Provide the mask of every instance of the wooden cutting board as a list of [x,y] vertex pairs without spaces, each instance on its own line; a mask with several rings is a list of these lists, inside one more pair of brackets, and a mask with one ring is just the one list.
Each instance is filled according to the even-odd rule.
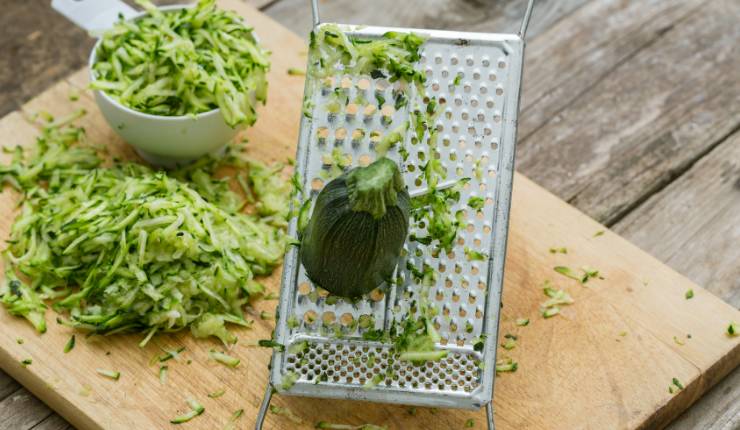
[[[519,174],[515,182],[500,334],[516,334],[519,338],[515,350],[498,352],[519,362],[519,371],[497,376],[494,401],[498,429],[570,429],[653,428],[666,424],[740,363],[740,338],[730,338],[724,333],[730,321],[740,322],[739,312],[609,231],[595,238],[601,226]],[[65,355],[62,349],[73,331],[53,323],[53,312],[46,312],[50,331],[39,337],[27,322],[0,309],[0,366],[80,429],[173,429],[169,420],[187,410],[186,397],[198,398],[207,409],[203,415],[180,427],[195,429],[221,429],[235,410],[245,409],[237,428],[252,428],[267,380],[270,351],[249,345],[270,335],[273,322],[256,319],[253,329],[239,331],[240,342],[230,354],[240,357],[242,364],[234,370],[211,362],[206,353],[218,343],[194,339],[187,334],[156,338],[144,349],[136,347],[140,336],[119,336],[87,339],[78,335],[76,349]],[[238,0],[226,0],[221,6],[241,12],[273,53],[268,107],[261,109],[258,124],[247,132],[251,155],[269,162],[294,156],[304,79],[286,74],[288,67],[303,68],[307,57],[302,39]],[[474,418],[474,428],[485,428],[483,412],[419,409],[413,414],[404,406],[277,396],[272,403],[289,409],[304,421],[302,425],[282,416],[268,414],[265,429],[312,428],[318,420],[350,424],[373,423],[395,429],[462,429],[469,418]],[[87,73],[83,69],[23,106],[26,113],[44,109],[59,117],[83,106],[90,113],[82,120],[92,142],[111,142],[114,151],[132,156],[132,152],[110,131],[85,88]],[[18,111],[0,119],[0,142],[6,146],[32,143],[37,131]],[[537,308],[545,299],[540,286],[547,279],[570,292],[576,302],[554,318],[542,319]],[[587,288],[552,271],[555,265],[597,267],[606,279],[589,281]],[[169,382],[163,386],[158,379],[158,367],[147,363],[160,349],[186,346],[182,361],[169,361]],[[0,237],[7,238],[18,196],[7,190],[0,195]],[[118,369],[123,376],[116,382],[96,375],[95,368]],[[675,376],[686,388],[671,395],[668,388]],[[272,291],[278,292],[279,271],[265,282]],[[275,301],[257,303],[257,311],[274,311]],[[73,87],[83,91],[79,101],[71,102],[68,96]],[[206,394],[225,388],[225,396],[211,400]],[[568,254],[550,254],[549,247],[567,247]],[[515,318],[530,318],[528,327],[515,326]],[[691,288],[696,295],[688,301],[683,295]],[[21,359],[32,358],[31,366],[20,366]]]

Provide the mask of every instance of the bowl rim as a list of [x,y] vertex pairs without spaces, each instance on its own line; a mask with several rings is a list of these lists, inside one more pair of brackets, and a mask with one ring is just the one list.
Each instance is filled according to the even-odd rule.
[[[196,120],[222,113],[218,107],[209,111],[203,112],[193,115],[188,114],[176,116],[158,115],[142,112],[129,107],[121,103],[102,90],[94,90],[96,94],[100,95],[108,102],[120,109],[130,114],[148,119],[154,119],[163,121],[176,122]],[[102,41],[102,34],[97,40],[90,53],[88,60],[88,66],[89,78],[91,83],[96,80],[93,71],[93,66],[96,60],[96,53],[99,46]],[[162,11],[170,12],[194,7],[196,4],[177,4],[158,7]],[[138,19],[146,15],[147,11],[141,11],[127,19],[131,21]]]

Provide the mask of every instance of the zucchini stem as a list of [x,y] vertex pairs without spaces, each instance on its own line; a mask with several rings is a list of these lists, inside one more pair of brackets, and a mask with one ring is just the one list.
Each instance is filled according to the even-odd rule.
[[362,211],[370,213],[376,219],[380,219],[385,215],[387,206],[395,206],[398,201],[398,193],[403,191],[404,183],[396,163],[388,158],[382,157],[368,166],[354,169],[347,174],[347,183],[351,210],[358,212]]

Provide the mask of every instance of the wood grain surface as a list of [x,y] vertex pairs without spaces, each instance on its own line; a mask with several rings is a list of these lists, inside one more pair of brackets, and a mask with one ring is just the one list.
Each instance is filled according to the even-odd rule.
[[[593,1],[539,1],[531,24],[524,89],[520,135],[525,137],[565,107],[598,94],[607,87],[597,84],[611,78],[616,68],[686,24],[686,20],[710,1]],[[740,187],[726,186],[740,180],[739,170],[726,169],[723,177],[724,191],[703,195],[702,187],[712,187],[716,182],[704,181],[701,187],[691,185],[710,173],[707,169],[687,177],[703,159],[728,146],[737,132],[712,138],[706,150],[687,162],[682,162],[656,186],[640,190],[649,180],[634,187],[621,214],[606,219],[614,229],[694,280],[739,307],[736,263],[706,249],[719,249],[738,233],[727,226],[737,226],[740,210],[736,205],[724,205],[728,199],[738,199]],[[46,0],[8,0],[3,3],[5,13],[0,16],[0,114],[13,110],[30,97],[84,63],[88,53],[74,36],[76,28],[50,9]],[[510,30],[516,27],[522,7],[519,0],[505,2],[415,1],[389,4],[394,13],[389,15],[384,7],[348,9],[343,0],[321,1],[325,18],[348,22],[364,22],[438,28],[468,28],[469,23],[481,30]],[[736,428],[740,419],[740,371],[736,370],[670,427],[674,429],[712,428]],[[63,421],[0,370],[0,429],[41,428]],[[557,173],[566,160],[554,159],[534,143],[522,144],[518,155],[542,159],[540,183],[565,198],[572,198],[554,185],[568,179]],[[307,22],[307,2],[280,0],[267,3],[266,12],[285,24],[296,25],[297,17]],[[694,82],[700,90],[695,97],[696,110],[713,97],[708,90],[714,87],[705,75]],[[717,43],[703,43],[695,54],[714,58],[732,42],[721,38]],[[669,149],[674,143],[667,139],[654,144],[666,150],[656,154],[669,167],[677,154]],[[560,131],[577,130],[584,125],[572,116],[554,120],[566,124]],[[609,187],[610,175],[577,179]],[[602,156],[597,152],[584,152],[580,158],[582,165],[588,167],[591,160]],[[711,12],[730,20],[735,10],[715,7]],[[26,427],[15,427],[9,417],[25,414]],[[636,92],[652,84],[651,78],[634,82]],[[572,201],[593,216],[589,200]],[[688,58],[675,56],[667,59],[679,68]],[[644,132],[663,124],[647,122],[638,125]],[[718,206],[727,208],[719,217],[705,211]],[[47,43],[26,43],[24,37],[47,39]],[[614,151],[611,161],[618,162],[627,152]],[[615,127],[627,127],[622,116],[615,116]],[[729,100],[728,109],[737,108],[736,98]],[[304,36],[307,29],[293,26],[293,30]],[[692,247],[686,239],[695,235],[698,239]],[[23,61],[22,55],[33,56],[34,62]],[[682,227],[684,220],[700,229]],[[702,267],[710,258],[715,267]],[[620,79],[631,79],[630,74],[620,73]],[[711,117],[717,109],[709,107],[707,116]],[[663,228],[663,221],[674,226],[667,230]],[[680,193],[684,188],[695,189],[690,193]],[[25,81],[16,79],[17,75],[29,77]],[[45,73],[47,69],[56,71],[57,75]],[[605,167],[601,165],[592,170],[598,172]],[[668,185],[680,181],[682,186]]]

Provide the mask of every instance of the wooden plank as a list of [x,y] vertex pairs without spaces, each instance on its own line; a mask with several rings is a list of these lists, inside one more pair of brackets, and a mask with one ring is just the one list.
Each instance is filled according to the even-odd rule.
[[638,52],[651,44],[707,0],[681,0],[673,1],[651,0],[636,2],[628,2],[617,0],[601,0],[590,2],[577,10],[566,19],[560,21],[529,42],[522,95],[522,108],[519,135],[522,142],[534,131],[553,119],[559,112],[589,91],[595,85],[605,78],[613,69],[628,60]]
[[698,162],[677,180],[653,196],[614,227],[617,232],[699,284],[706,285],[717,295],[736,307],[740,307],[740,251],[740,239],[740,139],[740,133],[736,133]]
[[11,394],[22,387],[6,373],[0,369],[0,401],[4,399]]
[[[722,335],[727,319],[739,319],[736,311],[610,232],[597,239],[591,236],[602,227],[523,177],[516,177],[501,331],[520,334],[519,347],[509,353],[521,363],[519,372],[498,377],[495,398],[499,428],[564,428],[606,426],[632,428],[664,424],[705,391],[710,383],[740,363],[740,341]],[[39,338],[25,322],[0,311],[0,321],[7,329],[0,333],[0,361],[3,367],[80,428],[162,428],[167,420],[183,410],[185,396],[194,395],[206,404],[206,413],[191,424],[200,428],[220,428],[232,411],[240,407],[247,409],[241,425],[251,427],[265,382],[269,351],[247,347],[247,341],[268,337],[271,323],[257,320],[254,330],[239,332],[242,342],[231,352],[245,363],[235,371],[208,363],[207,352],[215,343],[193,340],[186,334],[156,339],[163,346],[186,345],[193,364],[172,363],[171,384],[162,388],[156,378],[156,368],[145,365],[157,349],[153,344],[142,351],[135,347],[135,335],[80,342],[70,356],[61,352],[70,330],[52,324],[48,333]],[[269,104],[281,109],[262,109],[259,124],[249,132],[252,154],[261,158],[280,159],[292,153],[296,137],[303,80],[285,75],[286,68],[306,61],[298,54],[303,48],[300,39],[247,8],[232,2],[223,2],[246,13],[275,55]],[[470,416],[482,423],[482,412],[424,411],[413,417],[399,406],[278,396],[274,401],[304,417],[308,429],[319,419],[351,423],[374,422],[396,428],[459,428]],[[547,321],[538,316],[538,306],[544,299],[539,286],[547,277],[570,291],[577,301],[561,315]],[[608,279],[583,287],[554,276],[552,267],[557,264],[576,266],[588,264],[599,268]],[[59,115],[77,108],[66,99],[70,83],[62,83],[28,104],[29,109],[44,107]],[[0,122],[0,134],[5,142],[30,141],[34,130],[16,113]],[[86,123],[91,140],[119,143],[92,107]],[[89,369],[95,367],[116,368],[124,373],[119,383],[97,378]],[[290,429],[298,427],[286,418],[269,415],[267,428]],[[687,389],[673,396],[666,390],[673,376],[683,381]],[[694,333],[693,341],[682,347],[672,343],[672,335],[689,332]],[[205,393],[227,386],[228,394],[215,402],[205,398]],[[569,255],[551,255],[546,249],[556,245],[569,247]],[[523,329],[513,325],[516,317],[530,317],[533,323]],[[697,296],[690,304],[682,297],[686,288],[694,288]],[[23,369],[17,362],[29,356],[35,357],[33,365]],[[4,192],[0,206],[13,204],[11,196]],[[83,71],[70,81],[77,86],[85,76]],[[0,224],[1,233],[7,232],[8,216]],[[266,311],[274,306],[274,302],[258,304]],[[27,340],[22,346],[14,341],[18,335]],[[276,275],[266,283],[274,291]],[[92,103],[87,94],[79,103]]]
[[60,416],[54,413],[53,413],[37,424],[30,429],[33,430],[74,430],[74,428],[70,425]]
[[[77,27],[49,6],[50,2],[29,2],[25,0],[3,0],[3,10],[0,19],[0,60],[0,117],[21,107],[26,101],[54,83],[86,64],[94,41],[85,31]],[[189,3],[194,0],[154,0],[154,4],[176,4]],[[253,6],[260,7],[270,4],[271,0],[242,0]]]
[[735,72],[740,66],[740,46],[736,42],[740,35],[736,20],[740,10],[740,3],[730,0],[709,1],[653,43],[619,65],[592,88],[522,142],[518,166],[520,170],[597,219],[611,224],[640,201],[664,185],[709,150],[740,123],[740,84]]
[[[420,0],[396,1],[392,0],[377,0],[371,3],[349,0],[336,0],[329,2],[319,2],[322,21],[355,24],[436,29],[454,29],[468,31],[508,33],[516,33],[519,29],[528,0],[518,0],[486,3],[457,0],[430,1]],[[263,9],[267,14],[302,37],[306,37],[312,26],[310,2],[301,0],[281,0]],[[528,35],[537,35],[590,0],[539,0],[531,22]]]
[[18,108],[31,97],[85,64],[93,43],[86,33],[54,11],[45,3],[42,7],[41,2],[29,2],[22,0],[3,1],[3,12],[0,16],[0,56],[0,115],[4,115]]
[[0,403],[0,428],[15,429],[29,429],[40,421],[39,417],[43,418],[51,414],[51,410],[25,388],[21,388],[4,399]]

